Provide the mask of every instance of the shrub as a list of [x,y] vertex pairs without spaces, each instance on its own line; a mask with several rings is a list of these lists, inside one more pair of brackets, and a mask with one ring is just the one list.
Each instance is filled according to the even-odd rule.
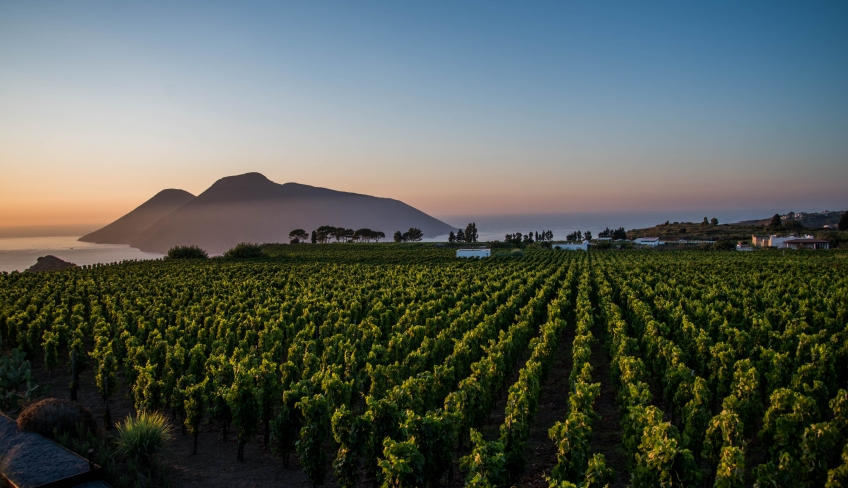
[[96,424],[89,409],[69,400],[49,398],[39,401],[29,406],[22,411],[17,420],[19,429],[37,433],[52,438],[55,433],[61,434],[66,433],[73,434],[78,423],[86,430],[96,432]]
[[264,252],[261,245],[250,243],[240,243],[223,254],[225,258],[243,259],[260,258],[264,256]]
[[154,457],[162,451],[165,443],[171,440],[172,436],[171,429],[164,416],[157,412],[150,413],[140,412],[137,417],[130,416],[117,426],[118,433],[116,443],[118,453],[128,458],[149,466]]
[[198,246],[192,245],[190,246],[175,246],[170,249],[167,254],[167,259],[207,259],[209,254]]

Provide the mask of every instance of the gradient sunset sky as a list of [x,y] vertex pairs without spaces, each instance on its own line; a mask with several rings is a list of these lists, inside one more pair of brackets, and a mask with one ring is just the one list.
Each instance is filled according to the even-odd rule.
[[492,2],[16,2],[0,0],[0,227],[104,224],[122,215],[164,188],[181,188],[198,195],[220,177],[258,170],[276,182],[295,182],[400,199],[433,215],[696,209],[848,210],[848,1]]

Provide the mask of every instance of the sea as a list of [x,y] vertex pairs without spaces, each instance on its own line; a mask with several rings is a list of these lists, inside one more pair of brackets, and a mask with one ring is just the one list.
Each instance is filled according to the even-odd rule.
[[162,254],[141,251],[128,245],[106,244],[96,244],[77,241],[80,236],[54,236],[52,237],[22,237],[0,238],[0,271],[12,272],[25,270],[37,262],[37,258],[46,255],[53,255],[63,260],[79,265],[120,262],[126,260],[145,260],[162,258]]
[[[628,229],[651,227],[664,222],[701,222],[705,216],[711,220],[714,216],[722,223],[753,219],[765,218],[775,213],[774,209],[749,210],[694,211],[626,212],[498,215],[460,215],[436,216],[441,220],[460,229],[472,222],[476,224],[480,241],[504,240],[506,234],[552,231],[555,239],[560,239],[577,230],[590,231],[595,235],[607,228],[615,229],[621,227]],[[80,265],[120,262],[126,260],[146,260],[163,258],[162,254],[142,251],[127,245],[85,243],[77,240],[79,236],[54,236],[50,237],[0,237],[0,271],[23,271],[36,263],[38,257],[49,255]],[[430,242],[447,241],[447,235],[424,239]]]

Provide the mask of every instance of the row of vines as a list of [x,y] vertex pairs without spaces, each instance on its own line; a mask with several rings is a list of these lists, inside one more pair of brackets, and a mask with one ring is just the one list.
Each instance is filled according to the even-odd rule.
[[[110,426],[109,399],[127,393],[138,411],[168,411],[196,444],[203,421],[217,426],[222,437],[235,436],[240,461],[246,445],[258,438],[288,465],[293,455],[314,485],[322,484],[330,473],[339,485],[438,486],[458,480],[475,487],[515,485],[526,469],[528,438],[552,361],[567,350],[561,342],[567,330],[573,333],[567,414],[548,429],[557,457],[546,474],[550,487],[594,487],[616,482],[615,471],[592,445],[593,430],[599,428],[594,408],[602,385],[593,376],[593,346],[605,350],[620,412],[621,444],[629,464],[618,468],[617,482],[634,486],[847,486],[848,460],[848,263],[833,254],[776,255],[681,252],[583,252],[529,251],[524,258],[456,261],[449,250],[427,247],[371,246],[365,247],[317,246],[264,261],[134,262],[49,273],[0,275],[0,335],[6,348],[15,347],[50,371],[68,367],[74,376],[67,393],[76,399],[79,373],[92,371]],[[505,405],[504,419],[496,434],[483,434],[495,405]]]

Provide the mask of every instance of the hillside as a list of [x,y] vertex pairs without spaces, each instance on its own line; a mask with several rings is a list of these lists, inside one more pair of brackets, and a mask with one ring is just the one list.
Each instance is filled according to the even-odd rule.
[[396,231],[415,227],[421,229],[426,237],[448,234],[453,229],[449,225],[397,200],[338,191],[294,183],[277,184],[257,172],[222,178],[205,191],[185,204],[158,219],[143,231],[128,238],[121,236],[110,242],[127,242],[134,247],[147,251],[164,253],[174,245],[197,245],[213,254],[222,253],[240,242],[288,242],[289,231],[299,228],[309,231],[323,225],[339,226],[354,229],[363,228],[382,231],[389,237]]
[[[778,228],[770,228],[771,218],[716,225],[690,222],[667,222],[648,228],[627,230],[627,235],[630,240],[641,237],[658,237],[665,241],[676,240],[733,240],[750,241],[752,235],[772,234],[785,235],[794,234],[798,235],[811,234],[818,238],[831,241],[833,246],[843,245],[848,239],[848,233],[839,231],[835,228],[842,212],[831,212],[827,214],[799,214],[782,216],[782,225]],[[831,229],[824,229],[823,225],[831,225]]]
[[175,189],[167,189],[161,191],[138,207],[109,225],[81,237],[78,241],[106,244],[128,244],[162,218],[194,199],[194,195],[183,190]]

